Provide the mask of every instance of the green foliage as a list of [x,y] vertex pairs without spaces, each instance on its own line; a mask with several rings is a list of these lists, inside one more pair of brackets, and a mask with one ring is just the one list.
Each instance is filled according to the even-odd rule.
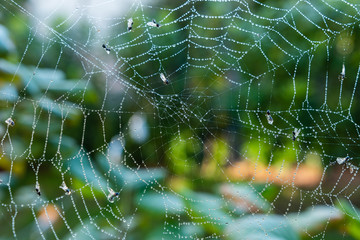
[[237,220],[233,222],[227,227],[225,231],[227,236],[229,240],[248,239],[258,239],[287,240],[296,240],[300,239],[299,236],[286,218],[282,216],[278,215],[266,215],[258,214],[251,216],[253,215],[246,216]]

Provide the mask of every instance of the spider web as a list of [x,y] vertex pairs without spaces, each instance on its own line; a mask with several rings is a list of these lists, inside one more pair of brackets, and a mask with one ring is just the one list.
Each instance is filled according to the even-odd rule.
[[[195,1],[65,1],[58,3],[0,0],[2,20],[15,44],[0,62],[1,77],[1,128],[0,217],[2,238],[31,239],[264,239],[299,239],[329,239],[336,220],[340,222],[340,238],[359,236],[351,232],[345,223],[351,219],[358,225],[359,183],[357,163],[359,159],[359,93],[357,87],[360,69],[358,52],[359,6],[355,1],[258,1],[254,0],[222,1],[211,0]],[[4,121],[9,118],[15,121],[15,126],[7,125]],[[131,30],[127,30],[129,21],[134,23]],[[170,84],[164,84],[161,74],[168,80]],[[160,27],[150,26],[153,19]],[[339,164],[340,158],[346,159],[346,163]],[[26,39],[25,44],[16,39]]]

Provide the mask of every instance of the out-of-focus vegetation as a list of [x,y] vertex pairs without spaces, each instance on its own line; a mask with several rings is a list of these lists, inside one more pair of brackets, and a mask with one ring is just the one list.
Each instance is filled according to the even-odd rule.
[[[358,179],[339,166],[323,167],[335,160],[330,157],[359,152],[357,144],[358,137],[354,124],[360,115],[357,100],[352,102],[351,119],[347,114],[359,61],[359,29],[353,8],[339,1],[331,1],[337,11],[323,4],[316,5],[298,4],[297,8],[307,13],[308,20],[297,11],[288,16],[274,7],[289,9],[293,3],[286,1],[262,1],[276,6],[269,9],[256,4],[249,6],[256,15],[249,14],[239,2],[195,2],[170,13],[158,7],[173,8],[181,4],[177,1],[159,1],[151,8],[137,9],[123,18],[103,19],[105,26],[97,27],[86,17],[77,22],[62,16],[48,23],[52,32],[16,6],[4,2],[0,18],[0,131],[1,135],[0,184],[0,239],[7,239],[15,236],[20,239],[58,238],[97,239],[117,238],[138,239],[214,238],[229,239],[360,239]],[[342,87],[342,97],[339,103],[340,82],[337,78],[345,57],[347,78]],[[301,127],[301,140],[295,142],[288,136],[293,130],[292,126]],[[107,198],[109,187],[119,192],[119,197],[112,205]],[[150,28],[144,25],[152,19],[163,19],[161,28]],[[68,196],[59,188],[63,179],[74,192]],[[171,81],[169,86],[162,85],[158,72],[165,72]],[[271,109],[275,126],[266,124],[265,111]],[[133,32],[126,32],[127,19],[130,15],[134,20]],[[3,123],[10,115],[15,121],[15,128],[8,127]],[[38,197],[34,191],[36,179],[40,183],[42,196]],[[217,16],[231,14],[232,18],[204,18],[205,15]],[[112,50],[108,56],[102,48],[104,41]],[[320,18],[315,8],[328,18]],[[331,129],[334,122],[339,122],[335,129]]]

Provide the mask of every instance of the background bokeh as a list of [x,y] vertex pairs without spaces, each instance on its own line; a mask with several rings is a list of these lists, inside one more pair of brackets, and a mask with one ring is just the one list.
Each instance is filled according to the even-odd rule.
[[[0,239],[265,239],[360,239],[360,199],[358,170],[351,172],[348,166],[334,163],[337,157],[350,156],[355,169],[359,158],[359,94],[357,85],[359,69],[359,7],[355,1],[215,1],[103,1],[6,1],[0,1],[0,180]],[[109,202],[109,188],[120,194],[113,203]],[[68,196],[59,187],[64,180],[72,192]],[[264,113],[269,109],[274,120],[274,125],[268,124]],[[152,28],[146,24],[153,19],[161,23],[161,28]],[[294,128],[301,129],[298,140],[291,140]],[[15,127],[8,127],[4,121],[9,117],[15,120]],[[130,16],[134,22],[133,31],[127,31],[127,23]],[[344,80],[338,78],[344,63],[347,75]],[[159,76],[163,72],[171,84],[164,85]],[[40,185],[41,197],[35,193],[36,182]],[[103,43],[111,49],[109,55],[102,47]]]

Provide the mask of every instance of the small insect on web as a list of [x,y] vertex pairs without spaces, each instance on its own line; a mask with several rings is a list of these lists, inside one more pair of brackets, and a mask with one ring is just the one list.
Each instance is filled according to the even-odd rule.
[[345,65],[343,62],[342,69],[342,70],[338,77],[339,79],[339,80],[343,81],[345,78]]
[[63,190],[64,190],[64,191],[66,195],[70,195],[71,193],[71,191],[67,186],[65,182],[66,181],[63,181],[59,188]]
[[41,195],[41,194],[39,182],[36,182],[35,187],[35,191],[40,197]]
[[111,50],[112,49],[108,48],[104,43],[102,46],[105,50],[107,53],[108,54],[110,54]]
[[350,157],[346,156],[348,157],[345,157],[341,158],[343,157],[338,157],[336,160],[336,162],[340,165],[346,163],[350,160]]
[[154,19],[146,24],[149,26],[154,27],[155,27],[159,28],[160,26],[160,24],[155,21],[157,20]]
[[358,170],[359,168],[351,163],[349,162],[353,159],[348,156],[346,157],[338,157],[336,160],[336,162],[340,165],[344,164],[350,169],[350,173],[353,173],[354,170]]
[[292,133],[292,137],[293,141],[295,141],[299,135],[300,131],[300,129],[295,128],[293,132]]
[[119,193],[114,191],[114,190],[110,188],[108,189],[109,193],[107,197],[108,201],[111,203],[113,203],[115,199],[115,198],[119,196]]
[[5,123],[9,126],[14,126],[15,124],[15,122],[10,118],[9,118],[5,120]]
[[271,115],[269,110],[267,110],[266,115],[267,122],[271,125],[273,124],[273,119]]
[[127,30],[130,31],[132,30],[133,24],[133,19],[131,18],[129,18],[127,24]]
[[160,76],[161,79],[165,85],[168,85],[169,83],[168,79],[165,77],[164,73],[161,73]]

